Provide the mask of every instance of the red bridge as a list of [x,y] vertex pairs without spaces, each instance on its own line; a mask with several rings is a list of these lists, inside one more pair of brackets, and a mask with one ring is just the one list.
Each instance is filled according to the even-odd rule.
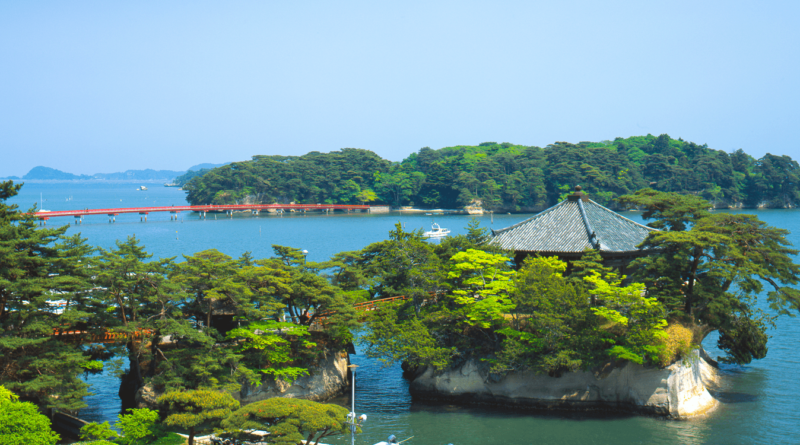
[[237,205],[214,205],[147,207],[100,209],[87,209],[56,211],[40,211],[35,213],[35,217],[44,221],[56,217],[66,217],[71,216],[81,219],[85,216],[94,215],[108,215],[110,220],[115,220],[115,216],[120,214],[137,213],[141,215],[145,221],[149,213],[162,212],[170,212],[177,219],[177,213],[188,211],[198,212],[204,219],[207,213],[226,213],[232,217],[234,212],[250,212],[257,215],[263,210],[281,212],[286,210],[295,211],[324,211],[343,210],[348,212],[353,211],[369,211],[371,206],[365,205],[320,204],[241,204]]
[[[107,331],[91,332],[83,330],[70,329],[66,330],[57,329],[53,331],[53,337],[66,341],[85,343],[123,343],[131,340],[140,341],[144,337],[153,333],[153,331],[146,329],[140,329],[131,333]],[[408,296],[396,296],[379,299],[371,300],[354,304],[353,307],[358,312],[368,312],[377,310],[379,306],[388,303],[407,300]],[[309,328],[317,330],[323,328],[326,320],[336,312],[325,312],[317,316]],[[426,299],[423,303],[435,301],[435,297],[431,300]],[[54,306],[63,306],[62,304],[54,303],[50,303]],[[360,320],[363,321],[363,315]]]

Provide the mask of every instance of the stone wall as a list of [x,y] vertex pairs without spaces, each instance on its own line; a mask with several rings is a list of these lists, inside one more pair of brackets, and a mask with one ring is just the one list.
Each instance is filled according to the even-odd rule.
[[409,386],[413,397],[423,399],[519,406],[535,409],[556,409],[573,410],[608,409],[664,416],[682,419],[704,414],[715,407],[717,402],[706,389],[716,382],[717,372],[701,355],[701,351],[695,350],[689,358],[675,363],[664,369],[643,366],[628,362],[617,366],[610,365],[596,372],[584,372],[568,373],[556,378],[534,373],[513,373],[503,377],[490,374],[486,365],[477,361],[469,361],[456,368],[437,373],[430,368],[418,370]]

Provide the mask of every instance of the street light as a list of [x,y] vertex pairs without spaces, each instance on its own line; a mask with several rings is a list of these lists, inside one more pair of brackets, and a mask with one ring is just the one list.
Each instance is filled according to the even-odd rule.
[[355,412],[355,380],[356,368],[359,366],[352,364],[347,366],[351,370],[352,380],[351,385],[352,389],[351,402],[351,411],[348,415],[348,419],[346,423],[350,425],[351,437],[351,445],[354,445],[355,441],[355,435],[357,427],[361,426],[367,419],[366,414],[363,414],[357,418]]
[[307,250],[303,250],[302,252],[304,256],[304,266],[305,266],[307,258],[308,251]]

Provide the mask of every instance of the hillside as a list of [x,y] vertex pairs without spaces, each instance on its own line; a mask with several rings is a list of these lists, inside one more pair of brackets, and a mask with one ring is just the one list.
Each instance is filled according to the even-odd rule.
[[36,180],[78,180],[93,179],[89,176],[85,175],[76,175],[51,168],[42,166],[38,166],[31,169],[27,174],[23,176],[23,179]]
[[[169,181],[186,174],[197,174],[197,171],[207,171],[212,168],[223,166],[224,164],[217,164],[203,163],[191,167],[186,171],[158,170],[149,169],[139,170],[128,170],[123,172],[107,173],[98,173],[91,175],[76,175],[51,168],[42,166],[38,166],[31,169],[22,179],[35,180],[89,180],[93,179],[112,180],[160,180]],[[16,179],[16,177],[9,177],[9,179]]]
[[596,202],[615,208],[614,200],[620,196],[644,188],[698,195],[710,201],[717,207],[794,207],[800,200],[800,166],[788,156],[766,155],[758,160],[740,150],[729,153],[664,135],[658,136],[649,135],[615,139],[611,141],[570,143],[559,142],[543,147],[487,142],[474,146],[456,146],[435,150],[425,147],[398,163],[392,163],[367,150],[347,148],[329,153],[312,152],[302,156],[254,156],[252,161],[239,162],[213,169],[189,181],[184,187],[189,192],[187,198],[191,204],[244,202],[355,203],[367,202],[435,208],[458,208],[480,199],[486,209],[514,212],[538,211],[556,203],[576,185],[581,185]]

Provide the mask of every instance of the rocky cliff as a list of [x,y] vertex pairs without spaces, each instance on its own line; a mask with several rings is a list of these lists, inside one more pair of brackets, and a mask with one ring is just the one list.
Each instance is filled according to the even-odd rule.
[[241,391],[232,394],[243,405],[270,398],[277,397],[299,398],[317,401],[324,401],[340,394],[348,388],[348,359],[346,353],[328,353],[324,359],[316,366],[309,368],[311,372],[309,376],[302,377],[290,384],[280,380],[274,380],[264,381],[261,386],[243,385]]
[[[317,401],[324,401],[340,394],[349,388],[348,371],[348,355],[343,352],[328,352],[319,362],[316,366],[309,367],[310,375],[302,377],[291,383],[266,377],[262,381],[260,386],[244,384],[240,390],[231,394],[243,405],[270,398],[277,397],[299,398]],[[135,399],[137,407],[157,408],[156,399],[162,394],[153,389],[151,385],[145,385],[136,391]]]
[[717,377],[716,369],[705,360],[703,351],[695,350],[690,356],[663,369],[647,367],[628,362],[615,366],[610,365],[595,372],[583,372],[567,373],[558,378],[532,373],[514,373],[501,377],[489,373],[486,365],[477,361],[469,361],[458,367],[436,374],[432,368],[420,369],[413,375],[410,390],[414,398],[516,406],[538,409],[564,409],[571,410],[594,409],[608,409],[658,415],[681,419],[705,414],[716,406],[717,402],[707,390],[708,385],[714,385]]

